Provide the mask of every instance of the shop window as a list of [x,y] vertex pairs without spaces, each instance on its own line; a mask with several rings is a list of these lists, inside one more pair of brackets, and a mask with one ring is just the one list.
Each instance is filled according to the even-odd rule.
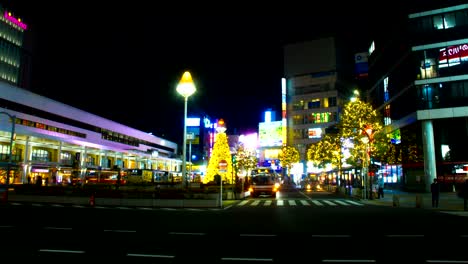
[[50,160],[50,155],[49,151],[42,149],[33,149],[32,154],[32,159],[33,161],[42,162],[49,162]]
[[73,161],[72,154],[68,152],[62,152],[60,155],[60,162],[65,165],[72,165],[73,163]]

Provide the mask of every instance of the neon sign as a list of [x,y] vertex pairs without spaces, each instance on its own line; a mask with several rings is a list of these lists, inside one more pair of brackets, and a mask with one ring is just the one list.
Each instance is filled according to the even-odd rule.
[[24,30],[28,29],[26,24],[22,22],[20,18],[16,18],[11,15],[11,12],[9,12],[5,11],[4,16],[5,18],[14,24],[18,26]]

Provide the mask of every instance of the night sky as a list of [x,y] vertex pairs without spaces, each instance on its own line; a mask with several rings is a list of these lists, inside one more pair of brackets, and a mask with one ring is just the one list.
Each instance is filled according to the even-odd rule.
[[96,5],[95,1],[1,1],[4,8],[11,10],[29,26],[28,40],[31,45],[33,67],[31,91],[137,129],[157,135],[179,143],[182,139],[184,99],[176,91],[176,85],[185,70],[190,70],[198,91],[189,98],[188,115],[206,114],[212,118],[225,118],[229,133],[243,133],[256,130],[263,111],[270,107],[276,111],[279,119],[281,112],[281,79],[283,71],[283,45],[290,43],[312,39],[335,32],[339,32],[349,37],[358,52],[368,48],[368,23],[378,18],[382,20],[383,14],[368,15],[364,5],[355,0],[337,10],[332,1],[320,11],[290,15],[301,11],[301,7],[294,7],[290,10],[283,9],[267,12],[261,8],[216,6],[209,10],[199,6],[192,8],[180,3],[176,6],[158,6],[159,1],[109,1],[107,5],[102,4]]

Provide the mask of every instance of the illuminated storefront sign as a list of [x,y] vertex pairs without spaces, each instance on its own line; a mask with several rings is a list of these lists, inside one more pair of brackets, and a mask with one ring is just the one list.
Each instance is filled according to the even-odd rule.
[[275,122],[263,123],[259,123],[259,143],[260,147],[271,146],[281,146],[282,144],[282,122],[280,121],[273,121]]
[[322,130],[321,128],[309,128],[308,133],[308,137],[311,138],[321,138]]
[[448,67],[452,66],[457,65],[462,61],[467,61],[468,59],[468,44],[463,44],[461,45],[451,46],[449,47],[440,49],[439,54],[439,67]]

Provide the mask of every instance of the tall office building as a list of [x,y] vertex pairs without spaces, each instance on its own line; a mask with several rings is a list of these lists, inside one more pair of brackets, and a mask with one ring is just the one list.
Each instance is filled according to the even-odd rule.
[[[399,183],[409,189],[429,190],[431,181],[436,178],[442,181],[444,187],[450,190],[465,178],[468,164],[468,117],[468,5],[462,1],[426,1],[413,5],[401,19],[396,16],[392,22],[401,25],[391,30],[379,30],[369,47],[369,76],[372,84],[368,94],[368,99],[381,112],[388,131],[401,136],[401,170],[386,170],[384,176],[392,177],[397,176]],[[399,143],[399,137],[395,136],[395,142]]]
[[349,76],[353,74],[353,54],[346,54],[346,49],[340,49],[341,45],[340,38],[334,37],[328,37],[305,42],[290,44],[284,47],[284,70],[285,82],[283,82],[285,93],[283,101],[286,101],[286,144],[296,147],[300,153],[300,159],[304,167],[295,172],[305,174],[311,172],[311,166],[307,166],[307,151],[311,144],[320,140],[325,133],[325,129],[337,123],[341,106],[345,103],[349,95],[350,85]]
[[28,51],[24,47],[24,36],[28,28],[27,24],[17,15],[13,11],[5,9],[0,4],[0,80],[23,88],[29,89],[31,72],[30,74],[31,57]]

